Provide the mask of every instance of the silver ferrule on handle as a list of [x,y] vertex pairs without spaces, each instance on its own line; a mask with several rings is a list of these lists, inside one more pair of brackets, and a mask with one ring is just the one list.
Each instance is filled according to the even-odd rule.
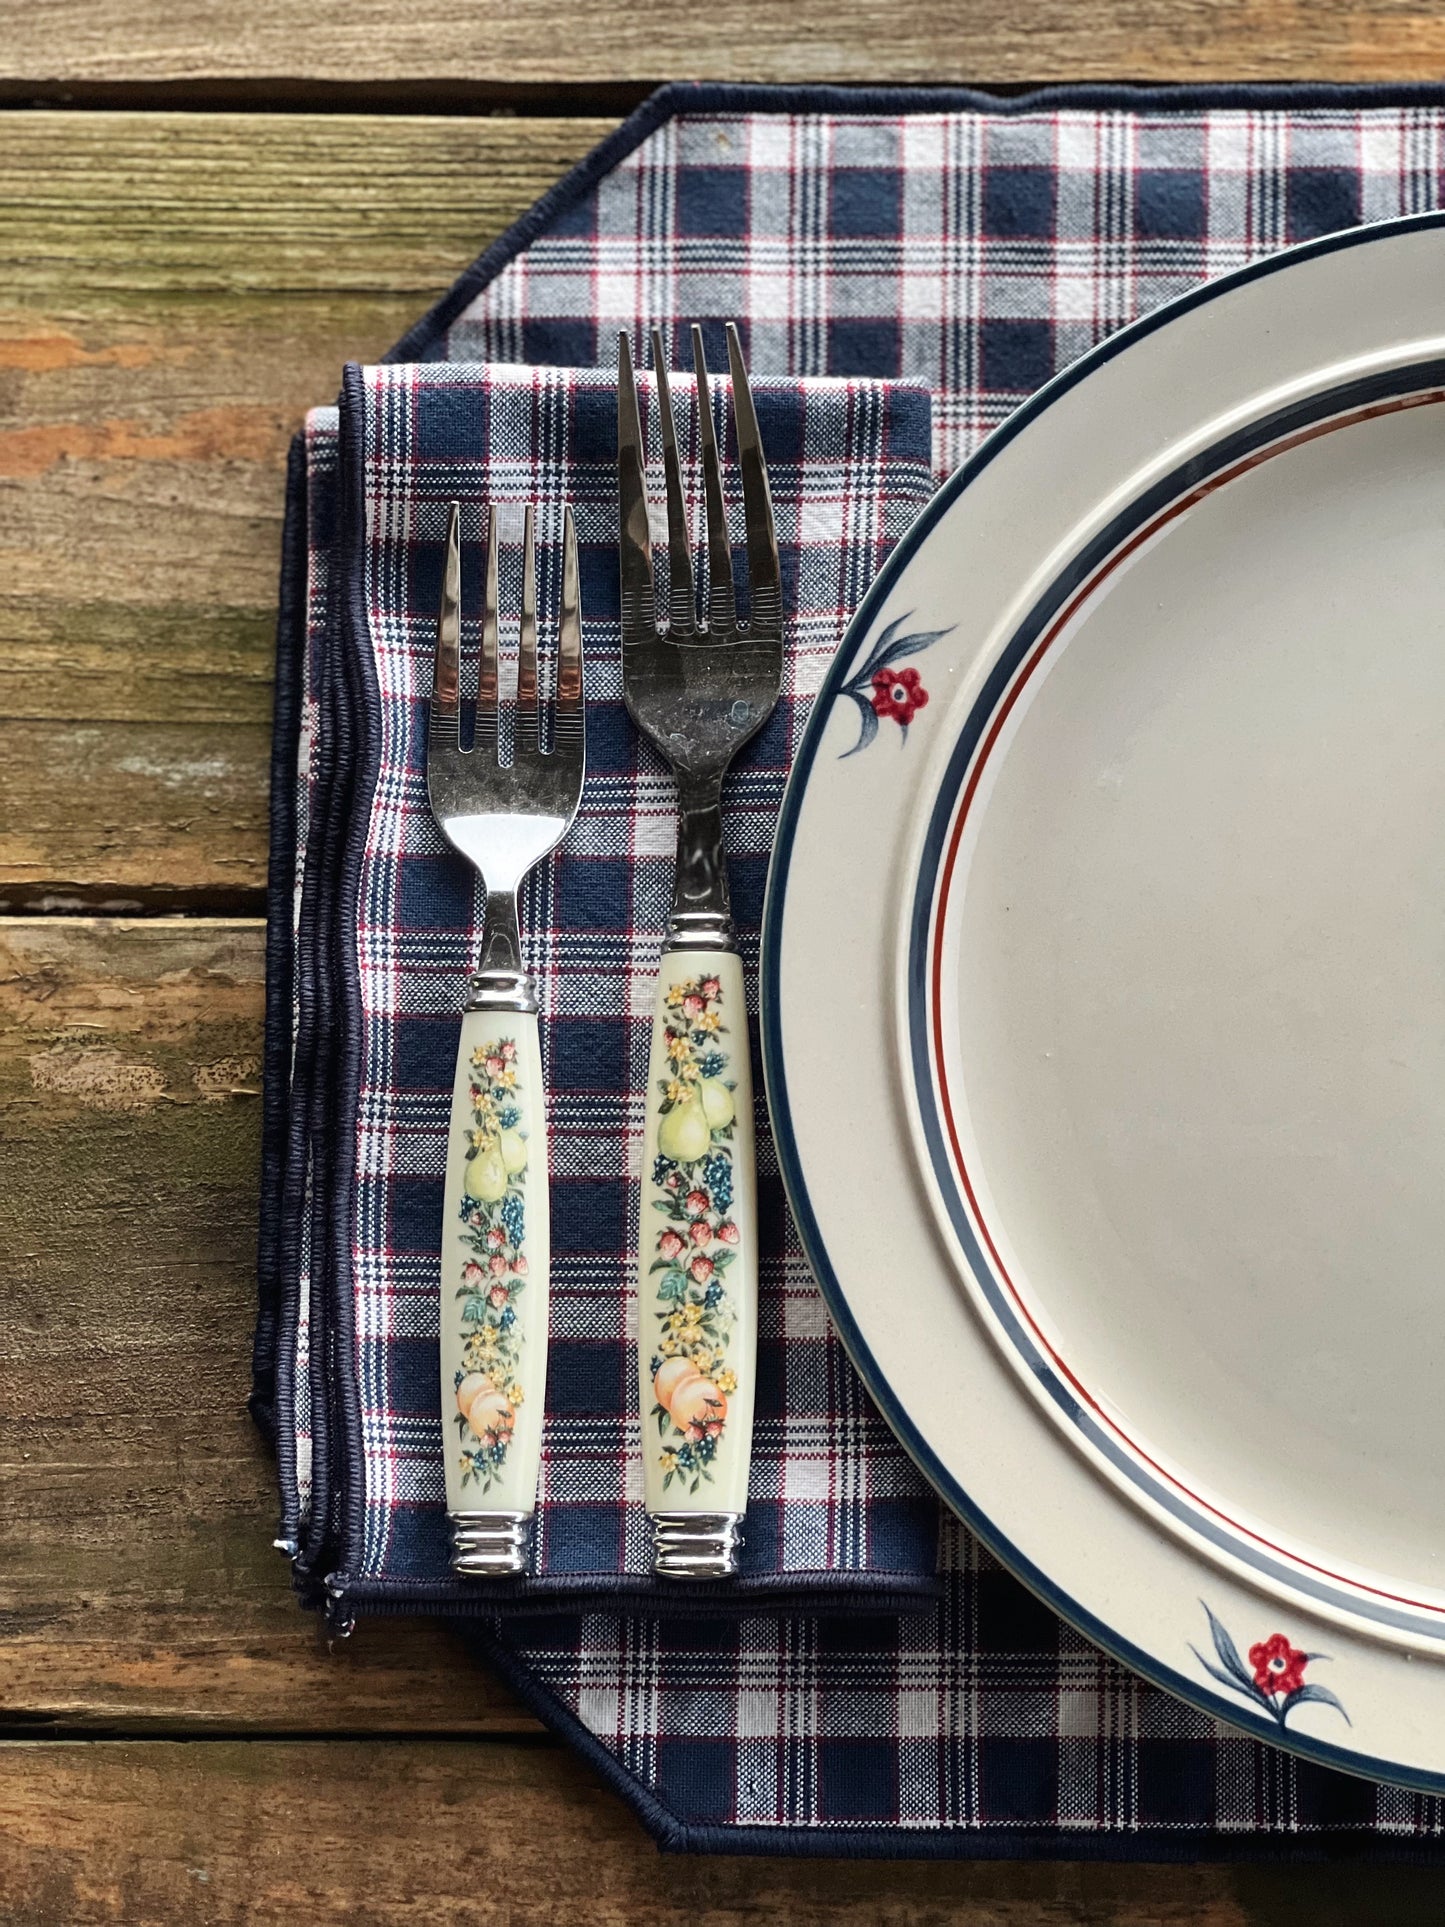
[[538,1008],[535,986],[522,961],[516,892],[491,888],[487,897],[481,956],[478,968],[472,978],[466,1009],[536,1013]]
[[660,1576],[681,1579],[712,1579],[736,1576],[743,1542],[741,1528],[744,1514],[732,1512],[654,1513],[651,1517],[654,1545],[654,1571]]
[[533,1514],[519,1511],[495,1510],[448,1513],[452,1570],[463,1577],[516,1576],[530,1571],[533,1531]]
[[664,953],[689,949],[731,951],[736,949],[726,861],[723,851],[719,778],[690,779],[679,775],[677,846],[672,906],[663,946]]

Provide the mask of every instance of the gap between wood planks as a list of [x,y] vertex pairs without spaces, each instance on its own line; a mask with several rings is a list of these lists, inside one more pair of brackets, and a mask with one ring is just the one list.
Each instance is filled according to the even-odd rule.
[[[485,115],[516,118],[627,115],[663,83],[651,80],[591,84],[490,82],[484,79],[313,80],[278,77],[252,79],[204,76],[185,80],[31,82],[0,77],[0,110],[55,109],[70,111],[304,114],[470,117]],[[988,90],[1007,94],[1025,91],[1023,82]]]

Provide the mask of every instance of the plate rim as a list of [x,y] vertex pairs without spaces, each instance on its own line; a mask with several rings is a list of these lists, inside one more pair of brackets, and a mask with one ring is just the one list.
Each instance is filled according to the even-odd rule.
[[1021,403],[940,486],[888,556],[848,624],[816,694],[788,776],[770,861],[762,918],[759,969],[759,1029],[764,1088],[784,1188],[804,1251],[845,1349],[896,1438],[941,1499],[1000,1561],[1068,1623],[1135,1672],[1207,1714],[1324,1766],[1428,1793],[1445,1793],[1445,1770],[1411,1766],[1294,1730],[1266,1734],[1242,1717],[1240,1706],[1142,1648],[1073,1597],[985,1513],[937,1456],[898,1398],[857,1323],[833,1266],[811,1199],[793,1131],[781,1026],[782,920],[792,853],[804,797],[829,717],[860,647],[907,567],[941,519],[1017,437],[1065,394],[1140,341],[1181,318],[1252,283],[1322,257],[1445,226],[1445,209],[1433,209],[1351,228],[1282,249],[1185,291],[1098,343]]

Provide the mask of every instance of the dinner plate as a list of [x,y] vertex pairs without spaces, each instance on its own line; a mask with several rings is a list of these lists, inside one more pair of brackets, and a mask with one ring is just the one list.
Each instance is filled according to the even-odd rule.
[[1009,1565],[1079,1627],[1157,1681],[1231,1722],[1334,1765],[1432,1790],[1445,1790],[1445,437],[1445,215],[1337,234],[1222,278],[1113,337],[1022,407],[945,486],[891,558],[857,615],[815,704],[780,820],[763,932],[763,1053],[780,1161],[805,1246],[851,1354],[891,1423],[940,1493]]

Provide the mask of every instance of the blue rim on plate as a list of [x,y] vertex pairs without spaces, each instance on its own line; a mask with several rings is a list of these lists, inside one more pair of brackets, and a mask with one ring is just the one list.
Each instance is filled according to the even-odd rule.
[[[1239,1705],[1134,1645],[1068,1594],[1005,1535],[935,1454],[899,1400],[862,1334],[831,1262],[807,1185],[792,1127],[781,1019],[782,921],[801,806],[835,698],[844,692],[853,660],[903,573],[943,515],[1012,441],[1069,390],[1143,338],[1249,283],[1290,270],[1301,262],[1421,230],[1445,228],[1445,211],[1439,210],[1348,230],[1280,252],[1183,294],[1100,343],[1023,403],[942,486],[886,562],[855,614],[821,685],[796,757],[781,809],[764,907],[760,967],[760,1033],[765,1085],[780,1168],[804,1250],[850,1357],[897,1437],[945,1502],[1002,1562],[1073,1626],[1135,1671],[1211,1715],[1278,1742],[1281,1728],[1262,1713],[1244,1714]],[[976,722],[995,710],[1001,689],[1048,617],[1041,602],[1022,626],[971,713],[954,753],[928,830],[927,884],[915,895],[908,992],[911,1001],[922,982],[920,911],[926,920],[932,897],[931,874],[956,791],[956,777],[971,757]],[[1403,1768],[1396,1763],[1292,1731],[1289,1750],[1328,1766],[1429,1792],[1445,1792],[1445,1773]],[[1181,477],[1175,473],[1159,485],[1163,497],[1140,496],[1044,597],[1064,600],[1120,543],[1124,521],[1136,526],[1181,492]],[[1433,361],[1372,379],[1399,391],[1439,385],[1442,365]],[[1329,402],[1323,413],[1335,414],[1362,401],[1337,387],[1290,412]],[[1289,432],[1277,415],[1240,432],[1255,444]],[[945,1154],[925,1102],[925,1123],[934,1160]],[[1216,448],[1202,466],[1209,471],[1225,461]],[[1233,440],[1220,446],[1236,457],[1246,451]]]

